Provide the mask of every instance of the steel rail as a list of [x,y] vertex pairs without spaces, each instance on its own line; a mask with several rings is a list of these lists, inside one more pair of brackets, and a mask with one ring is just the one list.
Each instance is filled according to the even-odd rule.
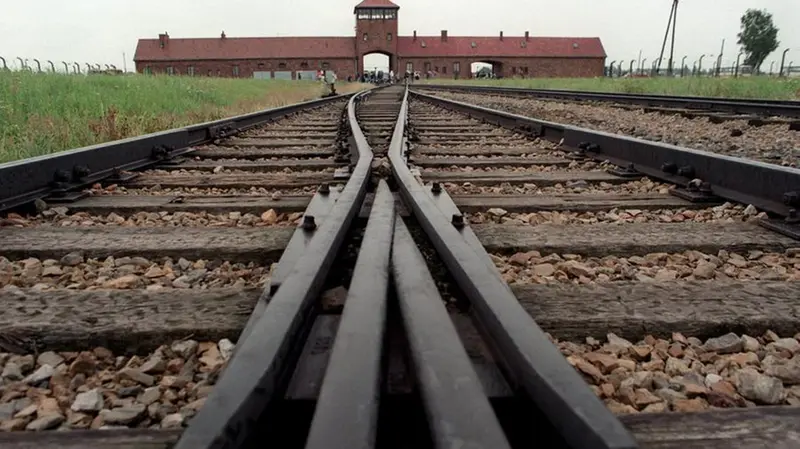
[[[696,185],[696,179],[702,182],[700,190],[690,189],[678,189],[689,198],[701,201],[714,196],[745,204],[751,204],[760,210],[768,212],[779,217],[792,217],[800,207],[800,169],[792,168],[651,141],[545,121],[412,91],[411,96],[430,103],[511,129],[520,130],[554,142],[561,142],[578,155],[609,162],[625,168],[625,175],[644,175],[683,186]],[[779,231],[796,238],[797,231],[789,220]],[[782,226],[771,219],[771,225]]]
[[406,89],[400,114],[392,138],[389,150],[390,164],[400,192],[456,281],[471,302],[477,319],[503,367],[520,389],[543,411],[563,439],[574,449],[633,448],[638,446],[627,430],[588,387],[581,377],[568,363],[542,330],[524,310],[505,282],[470,245],[448,217],[443,214],[426,190],[414,177],[404,161],[403,154],[407,141],[404,135],[408,111],[408,89]]
[[673,96],[646,94],[605,93],[601,92],[547,89],[533,89],[506,87],[455,85],[418,84],[413,86],[414,89],[425,89],[454,92],[509,95],[536,98],[622,103],[646,106],[675,107],[712,112],[722,112],[740,114],[753,114],[761,116],[780,116],[796,118],[800,118],[800,102],[789,100],[766,100],[724,98],[689,96]]
[[237,349],[204,406],[194,418],[174,449],[242,448],[253,437],[259,434],[259,419],[282,395],[302,346],[302,342],[310,327],[312,306],[320,293],[327,275],[344,240],[351,223],[359,212],[366,194],[373,155],[366,138],[356,122],[355,102],[369,92],[362,92],[351,97],[348,106],[348,119],[358,155],[358,160],[347,184],[338,197],[335,204],[302,255],[274,294],[261,315],[253,324],[247,337],[237,343]]
[[394,199],[386,181],[380,181],[375,196],[347,295],[343,312],[337,331],[306,443],[305,449],[364,449],[374,447],[377,434],[379,397],[381,385],[381,361],[384,354],[383,347],[390,279],[389,270],[393,231],[395,226],[395,210]]
[[189,126],[101,144],[0,164],[0,211],[19,206],[42,198],[55,201],[75,190],[114,176],[124,171],[135,170],[157,164],[192,151],[192,146],[204,143],[261,125],[291,114],[352,97],[353,93],[314,100]]

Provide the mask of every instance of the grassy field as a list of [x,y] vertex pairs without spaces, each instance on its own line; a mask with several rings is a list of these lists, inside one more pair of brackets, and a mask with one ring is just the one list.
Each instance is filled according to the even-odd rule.
[[[156,76],[69,76],[0,71],[0,163],[124,138],[318,98],[324,93],[324,87],[318,82],[267,80],[199,78]],[[338,83],[337,92],[344,93],[359,90],[365,85]]]
[[631,79],[591,78],[576,78],[554,79],[541,78],[525,79],[473,80],[440,79],[424,81],[433,84],[456,84],[481,85],[526,88],[573,90],[623,93],[681,95],[738,98],[767,99],[800,100],[800,78],[791,79],[760,77],[724,78],[635,78]]

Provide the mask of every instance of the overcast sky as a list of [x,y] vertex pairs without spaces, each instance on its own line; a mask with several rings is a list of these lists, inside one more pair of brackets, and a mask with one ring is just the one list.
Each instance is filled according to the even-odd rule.
[[[358,2],[347,0],[81,0],[33,0],[23,1],[5,0],[0,11],[0,55],[12,63],[17,56],[57,62],[62,60],[116,65],[122,69],[125,51],[128,71],[133,69],[133,55],[138,37],[157,37],[159,32],[168,31],[171,37],[215,37],[224,29],[228,36],[354,35],[353,6]],[[396,0],[400,8],[400,35],[410,35],[416,29],[419,34],[436,35],[444,28],[452,35],[498,35],[501,30],[507,35],[521,35],[527,30],[534,36],[600,36],[611,61],[636,59],[642,49],[642,57],[652,61],[658,56],[672,1],[662,0]],[[732,64],[738,52],[736,41],[740,17],[747,8],[765,8],[771,12],[779,29],[780,49],[768,58],[764,68],[768,70],[770,61],[780,61],[782,49],[791,48],[786,60],[800,66],[800,0],[681,0],[677,25],[676,57],[678,61],[686,54],[689,67],[702,54],[719,54],[722,39],[726,39],[724,65]]]

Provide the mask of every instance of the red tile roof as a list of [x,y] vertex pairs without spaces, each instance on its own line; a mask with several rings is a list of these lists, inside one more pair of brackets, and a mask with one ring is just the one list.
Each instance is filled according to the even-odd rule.
[[258,59],[321,58],[355,58],[355,37],[276,37],[254,38],[227,38],[200,38],[178,39],[170,38],[164,49],[160,48],[159,39],[140,39],[135,53],[134,61],[201,60]]
[[395,4],[389,0],[365,0],[354,7],[356,8],[390,8],[399,9],[399,6]]
[[450,36],[443,42],[441,36],[417,36],[415,40],[413,37],[398,37],[398,53],[403,57],[484,57],[489,60],[493,57],[560,57],[606,58],[606,54],[600,38],[547,37],[530,37],[526,43],[525,38],[520,36],[504,36],[502,42],[499,36],[491,37],[476,37]]
[[[285,59],[356,58],[354,37],[291,37],[235,38],[224,38],[169,39],[164,49],[160,48],[159,39],[140,39],[134,57],[136,61],[202,60],[265,59]],[[501,41],[499,37],[473,37],[451,36],[444,43],[440,36],[418,36],[416,40],[412,37],[398,37],[398,57],[457,57],[490,59],[494,57],[566,57],[605,58],[606,54],[599,38],[543,37],[530,37],[523,48],[524,37],[507,36]]]

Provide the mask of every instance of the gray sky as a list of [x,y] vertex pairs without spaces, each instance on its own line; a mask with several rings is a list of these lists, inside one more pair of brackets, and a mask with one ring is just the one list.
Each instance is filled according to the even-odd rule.
[[[30,0],[26,2],[6,0],[0,11],[0,54],[10,62],[16,57],[73,61],[123,65],[123,51],[127,54],[127,70],[134,68],[132,60],[137,38],[156,37],[159,32],[168,31],[171,37],[212,37],[225,30],[228,36],[353,35],[354,20],[352,9],[357,2],[349,0],[193,0]],[[444,28],[452,35],[498,35],[501,30],[507,35],[521,35],[528,29],[532,35],[569,36],[598,36],[602,39],[610,60],[634,60],[642,49],[642,57],[652,61],[658,56],[672,0],[396,0],[400,8],[400,35],[409,35],[416,29],[419,34],[436,35]],[[724,65],[731,65],[739,51],[736,41],[740,17],[748,7],[765,8],[772,12],[779,30],[780,49],[767,59],[766,70],[770,61],[781,59],[780,50],[791,48],[786,60],[800,64],[800,0],[682,0],[678,16],[676,60],[686,55],[689,67],[702,54],[719,54],[722,38],[726,39]]]

